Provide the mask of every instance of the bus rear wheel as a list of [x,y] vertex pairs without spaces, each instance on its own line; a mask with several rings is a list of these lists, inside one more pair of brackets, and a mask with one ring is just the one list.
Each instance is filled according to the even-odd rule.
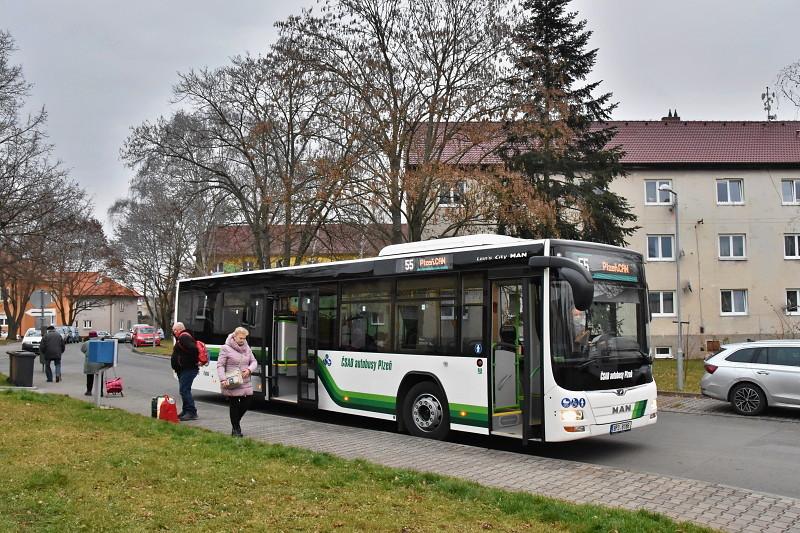
[[443,392],[435,383],[424,381],[413,386],[405,396],[403,407],[403,415],[406,427],[412,435],[439,440],[443,439],[448,435],[450,422],[447,402]]

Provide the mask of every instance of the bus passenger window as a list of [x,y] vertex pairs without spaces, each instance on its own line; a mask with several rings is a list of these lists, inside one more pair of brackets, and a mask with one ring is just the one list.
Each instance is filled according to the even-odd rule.
[[456,277],[451,275],[431,277],[402,279],[397,282],[396,325],[395,334],[397,351],[425,354],[453,354],[457,350],[455,301],[456,291]]
[[466,355],[476,356],[485,353],[483,345],[483,319],[484,297],[484,283],[482,274],[469,274],[462,277],[462,301],[463,309],[461,318],[462,330],[462,341],[461,354]]
[[389,336],[390,296],[391,282],[385,280],[369,282],[355,282],[342,284],[342,300],[340,310],[340,349],[362,351],[385,352],[389,350]]

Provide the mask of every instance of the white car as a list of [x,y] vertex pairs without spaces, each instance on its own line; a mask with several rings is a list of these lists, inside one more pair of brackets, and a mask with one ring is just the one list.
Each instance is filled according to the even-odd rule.
[[22,349],[26,351],[38,353],[40,344],[42,338],[41,331],[35,328],[29,328],[26,332],[23,338],[22,343]]
[[744,415],[757,415],[763,412],[768,406],[800,408],[800,340],[776,340],[741,343],[723,346],[721,351],[705,360],[705,373],[701,380],[701,393],[709,397],[730,402],[737,413]]

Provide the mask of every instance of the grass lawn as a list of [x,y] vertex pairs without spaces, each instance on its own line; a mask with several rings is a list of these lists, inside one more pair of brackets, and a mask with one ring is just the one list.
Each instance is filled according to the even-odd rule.
[[[677,365],[675,359],[659,359],[654,361],[653,369],[655,381],[660,392],[670,392],[677,391]],[[704,373],[703,363],[703,359],[686,359],[684,362],[684,392],[700,393],[700,381]]]
[[533,495],[506,492],[448,478],[376,466],[362,461],[347,461],[327,455],[231,437],[191,427],[174,425],[116,410],[99,409],[90,404],[60,396],[8,391],[0,393],[0,434],[4,435],[0,455],[0,530],[7,531],[108,531],[181,530],[204,531],[480,531],[489,530],[539,532],[550,531],[604,532],[611,531],[710,531],[690,524],[678,524],[662,516],[644,511],[631,512],[586,505],[573,505]]
[[170,356],[172,352],[173,346],[173,341],[170,339],[165,339],[161,341],[160,346],[153,347],[151,346],[141,346],[135,349],[140,352],[158,355],[166,356]]

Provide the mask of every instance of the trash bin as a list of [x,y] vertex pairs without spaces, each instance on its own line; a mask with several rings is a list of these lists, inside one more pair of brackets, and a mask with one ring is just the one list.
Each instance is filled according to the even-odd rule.
[[8,351],[10,363],[9,379],[14,386],[32,387],[33,383],[34,363],[36,358],[36,354],[25,351]]

